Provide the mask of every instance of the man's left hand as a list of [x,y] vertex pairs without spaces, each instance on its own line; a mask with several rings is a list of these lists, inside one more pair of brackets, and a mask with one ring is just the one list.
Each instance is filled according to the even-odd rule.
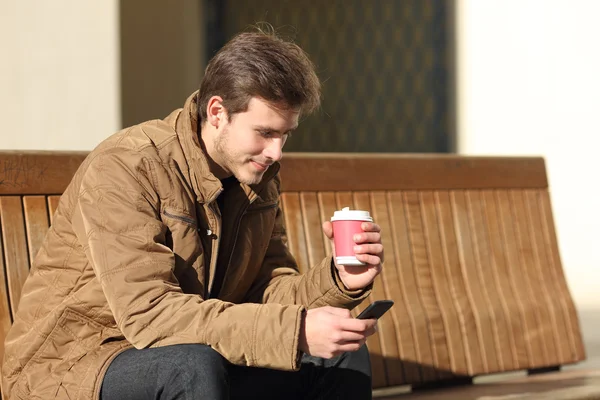
[[335,250],[333,242],[333,230],[331,222],[327,221],[322,225],[324,234],[331,240],[331,244],[333,249],[333,258],[335,266],[343,283],[348,290],[354,290],[363,289],[373,282],[376,276],[381,272],[384,255],[383,246],[381,242],[380,226],[371,222],[363,222],[361,226],[364,232],[355,234],[354,239],[355,243],[354,248],[355,254],[357,259],[366,264],[361,266],[354,266],[338,265],[335,256]]

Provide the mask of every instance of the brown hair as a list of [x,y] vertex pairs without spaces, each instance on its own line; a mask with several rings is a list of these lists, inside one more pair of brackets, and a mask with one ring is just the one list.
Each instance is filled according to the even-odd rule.
[[200,119],[206,121],[206,110],[209,99],[213,96],[217,95],[223,98],[223,104],[230,116],[246,110],[251,97],[258,97],[273,103],[282,103],[291,108],[299,108],[302,114],[309,114],[319,107],[321,85],[312,62],[300,47],[279,37],[273,32],[261,32],[240,33],[226,44],[208,63],[200,87],[198,98]]

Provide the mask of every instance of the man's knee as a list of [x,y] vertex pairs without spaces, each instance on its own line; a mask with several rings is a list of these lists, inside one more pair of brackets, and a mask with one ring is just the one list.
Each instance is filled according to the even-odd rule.
[[227,380],[227,361],[216,351],[207,345],[187,344],[185,345],[178,345],[165,347],[166,353],[165,362],[170,364],[170,368],[165,368],[170,370],[174,373],[179,373],[180,378],[195,380],[196,379],[202,379],[208,381],[218,381]]
[[188,345],[176,345],[142,350],[130,349],[118,356],[109,367],[102,386],[103,399],[126,397],[124,393],[141,394],[151,397],[158,393],[163,393],[165,398],[179,398],[182,394],[205,393],[216,399],[228,397],[228,382],[227,361],[217,352],[208,346],[192,344]]

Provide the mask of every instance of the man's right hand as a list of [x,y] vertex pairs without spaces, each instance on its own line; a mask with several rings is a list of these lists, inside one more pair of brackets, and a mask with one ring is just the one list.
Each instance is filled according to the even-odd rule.
[[377,320],[373,319],[361,320],[352,317],[350,311],[345,309],[327,306],[308,310],[304,316],[300,332],[299,345],[299,350],[309,355],[329,359],[337,356],[345,352],[357,351],[365,342],[368,336],[376,332],[376,326]]

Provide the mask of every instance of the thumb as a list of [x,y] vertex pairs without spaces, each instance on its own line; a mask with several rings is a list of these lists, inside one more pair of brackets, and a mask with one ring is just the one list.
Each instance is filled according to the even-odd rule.
[[322,228],[325,235],[330,239],[334,238],[333,237],[333,230],[332,223],[329,221],[327,221],[322,224]]

